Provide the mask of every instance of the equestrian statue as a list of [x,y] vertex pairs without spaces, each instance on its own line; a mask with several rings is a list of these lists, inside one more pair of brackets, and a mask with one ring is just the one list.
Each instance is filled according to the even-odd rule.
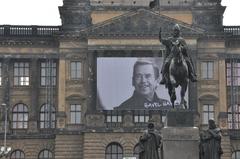
[[189,55],[187,46],[186,42],[180,35],[180,27],[177,23],[175,26],[174,24],[172,36],[165,39],[161,37],[161,29],[160,27],[159,36],[159,40],[166,48],[166,53],[161,71],[162,75],[162,79],[159,84],[165,84],[165,85],[168,90],[173,109],[175,102],[176,98],[176,94],[175,90],[178,86],[182,87],[180,92],[181,98],[180,105],[186,109],[187,109],[187,103],[185,99],[185,94],[188,86],[189,80],[189,79],[193,82],[197,82],[197,78],[196,75],[191,56]]

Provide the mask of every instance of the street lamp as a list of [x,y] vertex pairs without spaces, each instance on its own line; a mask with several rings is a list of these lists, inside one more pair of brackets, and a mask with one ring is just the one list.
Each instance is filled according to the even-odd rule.
[[1,146],[0,151],[0,158],[4,157],[5,155],[5,159],[11,150],[11,147],[7,147],[6,143],[6,139],[7,135],[6,137],[7,133],[7,112],[8,114],[7,109],[7,105],[4,103],[1,104],[2,106],[5,110],[5,120],[4,124],[5,122],[4,127],[4,146]]

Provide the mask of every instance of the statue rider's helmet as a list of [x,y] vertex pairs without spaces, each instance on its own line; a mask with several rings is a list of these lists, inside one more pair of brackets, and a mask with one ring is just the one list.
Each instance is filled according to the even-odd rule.
[[180,35],[180,26],[177,24],[175,24],[173,28],[173,36],[175,36],[175,37]]
[[177,24],[175,24],[173,28],[173,30],[176,30],[180,31],[180,26]]

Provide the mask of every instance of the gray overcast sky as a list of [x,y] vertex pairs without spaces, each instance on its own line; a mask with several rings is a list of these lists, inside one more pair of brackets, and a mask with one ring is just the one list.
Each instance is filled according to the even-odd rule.
[[[19,25],[61,25],[60,14],[59,16],[58,6],[62,6],[62,1],[64,0],[0,0],[0,25],[4,24]],[[227,8],[224,15],[224,25],[239,25],[240,27],[240,18],[238,17],[240,14],[240,10],[239,8],[240,4],[240,0],[222,0],[222,5],[227,6]]]

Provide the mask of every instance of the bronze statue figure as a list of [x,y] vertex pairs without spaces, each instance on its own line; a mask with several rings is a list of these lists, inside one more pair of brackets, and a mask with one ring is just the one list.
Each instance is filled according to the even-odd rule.
[[214,120],[212,119],[210,119],[209,122],[209,129],[205,131],[201,134],[200,135],[200,159],[220,159],[223,153],[221,145],[221,132],[220,128],[217,127]]
[[179,86],[181,86],[181,102],[180,104],[185,107],[185,110],[187,108],[187,104],[185,98],[184,100],[186,90],[188,85],[189,79],[193,82],[197,81],[195,72],[191,56],[188,54],[188,50],[187,45],[185,41],[180,35],[180,28],[178,24],[176,24],[173,29],[173,33],[172,36],[167,38],[168,39],[163,39],[161,35],[161,29],[160,27],[159,36],[159,40],[162,44],[166,46],[166,55],[163,64],[161,72],[162,74],[162,79],[159,84],[165,84],[168,89],[168,90],[173,108],[174,108],[174,103],[176,99],[176,94],[175,89]]
[[159,159],[159,150],[161,143],[161,137],[159,133],[154,129],[154,124],[150,122],[148,125],[148,130],[140,137],[139,142],[137,145],[137,150],[139,154],[139,159]]
[[149,6],[151,9],[155,8],[158,4],[159,3],[158,0],[152,0],[154,1],[150,1]]

